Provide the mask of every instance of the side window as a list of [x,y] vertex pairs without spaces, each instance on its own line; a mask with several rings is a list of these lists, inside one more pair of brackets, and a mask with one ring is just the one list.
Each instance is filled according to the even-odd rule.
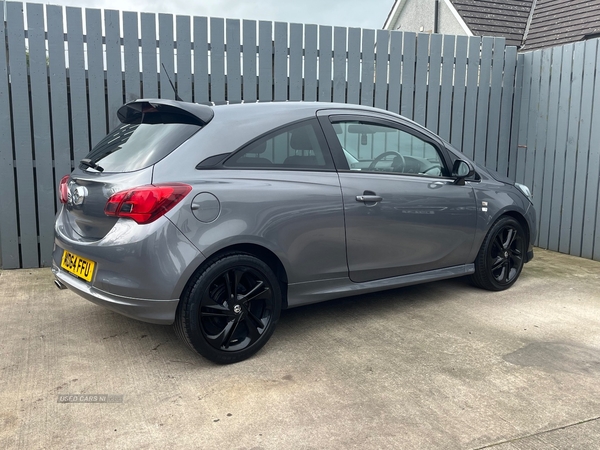
[[333,165],[329,152],[316,122],[311,120],[280,129],[250,144],[237,152],[224,163],[226,167],[249,168],[260,168],[275,169],[279,168],[298,169],[332,169]]
[[390,126],[362,121],[334,121],[332,124],[350,167],[352,171],[371,171],[391,173],[410,174],[439,177],[449,175],[444,162],[436,147],[417,136],[402,130]]

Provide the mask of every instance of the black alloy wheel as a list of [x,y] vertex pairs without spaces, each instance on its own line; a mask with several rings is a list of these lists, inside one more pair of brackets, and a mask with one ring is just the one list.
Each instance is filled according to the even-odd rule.
[[494,291],[504,290],[512,286],[518,278],[522,270],[525,260],[527,246],[525,234],[522,227],[517,220],[508,216],[503,216],[491,228],[483,243],[475,262],[475,273],[471,278],[474,284],[482,288]]
[[187,294],[183,296],[178,312],[175,327],[179,334],[188,345],[203,356],[217,363],[234,363],[247,358],[257,352],[267,341],[273,332],[281,311],[281,290],[279,282],[270,267],[260,260],[250,255],[242,254],[231,254],[223,257],[208,266],[199,276]]

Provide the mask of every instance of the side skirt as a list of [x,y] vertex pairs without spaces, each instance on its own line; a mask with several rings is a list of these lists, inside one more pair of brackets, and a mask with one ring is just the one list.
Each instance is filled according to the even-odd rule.
[[457,266],[378,280],[360,283],[354,283],[348,278],[341,278],[290,284],[288,286],[288,308],[344,297],[363,294],[391,289],[406,286],[468,275],[475,272],[474,264]]

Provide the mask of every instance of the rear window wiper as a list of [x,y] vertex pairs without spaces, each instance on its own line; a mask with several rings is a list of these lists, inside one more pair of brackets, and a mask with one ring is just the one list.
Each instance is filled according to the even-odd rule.
[[104,168],[94,162],[91,159],[85,158],[80,161],[80,164],[86,167],[91,168],[100,172],[104,172]]

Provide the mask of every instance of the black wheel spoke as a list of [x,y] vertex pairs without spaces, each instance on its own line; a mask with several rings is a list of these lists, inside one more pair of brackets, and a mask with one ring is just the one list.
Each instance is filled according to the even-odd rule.
[[235,322],[238,322],[234,319],[230,319],[220,331],[215,334],[206,334],[206,338],[213,346],[217,348],[221,348],[228,337]]
[[504,259],[500,257],[497,257],[494,261],[492,265],[492,271],[495,271],[501,267],[502,267],[503,263],[504,263]]
[[246,316],[245,321],[246,328],[248,329],[248,336],[250,339],[250,343],[254,342],[260,338],[261,334],[256,326],[253,322],[254,321],[248,317],[250,316]]
[[228,301],[235,300],[238,292],[239,283],[243,272],[237,269],[233,269],[228,271],[224,274],[225,282],[227,290],[227,295]]
[[[209,289],[207,289],[203,294],[201,304],[204,306],[219,306],[223,307],[223,301],[227,299],[221,298],[214,298]],[[216,290],[216,292],[217,296],[219,292],[222,292],[222,288]]]
[[229,317],[233,315],[229,308],[226,307],[219,304],[215,305],[203,305],[201,313],[202,317],[210,317],[208,316],[217,317]]
[[503,249],[506,250],[510,248],[513,243],[516,236],[516,232],[517,231],[512,228],[508,228],[507,231],[506,229],[507,233],[506,239],[503,243]]
[[229,332],[224,335],[222,343],[222,347],[226,349],[228,349],[231,343],[231,341],[236,331],[240,321],[239,318],[237,320],[231,321],[232,325],[229,330]]
[[251,312],[249,310],[247,313],[248,317],[253,323],[254,327],[256,327],[262,329],[264,328],[264,325],[262,321]]
[[511,269],[510,266],[510,259],[508,259],[506,260],[505,269],[505,277],[504,281],[507,282],[511,281],[510,280]]
[[240,301],[247,304],[254,300],[258,298],[271,299],[271,290],[267,287],[259,291],[259,287],[265,283],[260,282],[260,286],[257,285],[254,289],[243,297]]

